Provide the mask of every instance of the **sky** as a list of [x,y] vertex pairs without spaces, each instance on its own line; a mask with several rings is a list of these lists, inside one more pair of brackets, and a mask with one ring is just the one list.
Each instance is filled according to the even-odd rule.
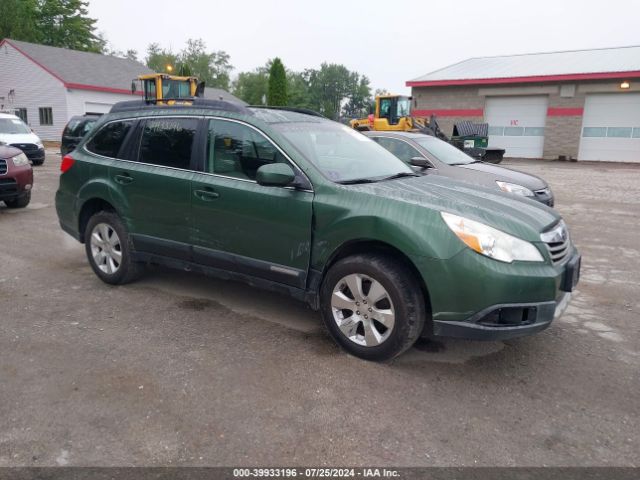
[[323,62],[338,63],[369,77],[373,89],[383,88],[393,93],[409,93],[405,81],[471,57],[636,45],[640,45],[640,0],[617,0],[609,2],[590,0],[472,0],[440,1],[416,0],[412,2],[331,0],[311,1],[281,0],[188,1],[166,0],[90,0],[89,13],[112,47],[119,50],[137,49],[141,61],[149,43],[155,42],[179,52],[189,38],[203,38],[209,50],[224,50],[230,55],[235,74],[262,66],[269,58],[280,57],[288,69],[298,71],[308,68],[317,68]]

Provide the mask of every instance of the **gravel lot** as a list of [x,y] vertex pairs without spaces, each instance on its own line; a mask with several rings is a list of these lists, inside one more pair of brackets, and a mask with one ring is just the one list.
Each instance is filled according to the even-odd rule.
[[32,204],[21,212],[0,206],[0,466],[87,465],[202,465],[467,466],[612,465],[639,466],[640,438],[640,167],[619,165],[522,161],[509,163],[548,179],[557,196],[557,209],[563,214],[583,255],[583,277],[568,312],[547,330],[530,338],[502,342],[445,341],[440,344],[422,344],[389,364],[367,363],[340,352],[325,332],[317,314],[293,300],[240,285],[190,274],[154,268],[135,284],[114,288],[100,282],[87,265],[83,248],[59,229],[53,205],[60,157],[50,153],[44,166],[37,168]]

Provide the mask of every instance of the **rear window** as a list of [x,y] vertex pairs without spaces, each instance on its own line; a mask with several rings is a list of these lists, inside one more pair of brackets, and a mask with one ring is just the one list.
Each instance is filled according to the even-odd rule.
[[80,137],[84,135],[91,130],[97,119],[78,118],[70,120],[65,129],[63,135],[68,136]]
[[132,121],[116,121],[103,126],[93,137],[86,146],[87,150],[93,153],[107,157],[113,158],[117,157],[125,138],[133,123]]

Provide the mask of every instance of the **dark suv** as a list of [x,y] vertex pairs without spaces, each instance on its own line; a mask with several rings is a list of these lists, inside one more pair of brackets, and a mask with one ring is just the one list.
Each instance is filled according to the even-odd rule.
[[73,116],[66,125],[61,138],[61,155],[65,155],[74,150],[84,135],[88,133],[96,122],[100,117],[100,115],[94,114],[87,114],[85,115]]
[[538,202],[438,176],[419,175],[377,143],[346,126],[316,116],[280,109],[239,107],[225,102],[200,100],[189,106],[118,106],[102,118],[73,152],[63,158],[56,207],[62,228],[85,245],[88,260],[96,275],[109,284],[121,284],[135,279],[145,264],[157,263],[241,281],[294,296],[321,310],[326,326],[338,343],[354,355],[373,360],[389,359],[410,347],[421,334],[484,339],[503,339],[529,334],[546,328],[565,308],[578,278],[580,258],[558,213]]
[[21,208],[25,207],[29,204],[31,196],[31,191],[33,184],[33,170],[30,162],[24,153],[17,148],[0,144],[0,201],[4,201],[8,208]]

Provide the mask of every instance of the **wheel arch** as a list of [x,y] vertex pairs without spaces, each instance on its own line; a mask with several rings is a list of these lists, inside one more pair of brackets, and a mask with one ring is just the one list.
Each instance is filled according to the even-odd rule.
[[101,197],[94,197],[86,200],[81,206],[78,217],[78,230],[81,243],[84,243],[85,230],[90,218],[95,214],[101,211],[105,211],[118,213],[115,207],[108,201]]
[[[329,270],[337,261],[352,255],[365,253],[387,255],[399,259],[402,264],[408,268],[415,277],[421,290],[425,303],[425,308],[429,317],[431,314],[431,304],[430,295],[425,280],[412,260],[403,251],[388,243],[378,240],[362,238],[348,241],[342,244],[333,251],[325,264],[318,283],[318,292]],[[425,322],[425,328],[430,328],[426,326],[431,322]]]

